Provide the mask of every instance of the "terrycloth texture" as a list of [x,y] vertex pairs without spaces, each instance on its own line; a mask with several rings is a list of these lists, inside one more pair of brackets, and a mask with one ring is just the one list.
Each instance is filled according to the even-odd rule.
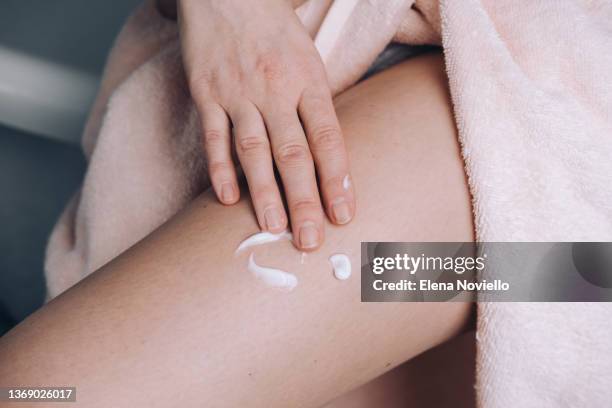
[[[296,11],[313,37],[324,60],[334,94],[354,83],[391,40],[414,44],[439,43],[443,45],[461,145],[473,199],[477,236],[480,241],[547,241],[612,240],[612,29],[612,5],[604,0],[519,2],[507,0],[418,1],[398,0],[308,0]],[[81,192],[69,205],[52,234],[48,248],[46,268],[50,298],[57,295],[151,232],[189,202],[207,182],[199,148],[199,125],[181,68],[176,24],[162,19],[148,2],[130,18],[111,53],[101,89],[82,141],[90,164]],[[480,407],[607,407],[612,399],[612,307],[608,304],[484,304],[479,304],[478,323],[477,392]]]

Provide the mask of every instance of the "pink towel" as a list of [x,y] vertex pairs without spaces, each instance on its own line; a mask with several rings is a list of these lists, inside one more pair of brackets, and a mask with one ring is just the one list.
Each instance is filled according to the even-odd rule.
[[[297,10],[323,57],[334,94],[356,82],[380,52],[391,40],[413,44],[434,43],[443,46],[461,146],[473,199],[477,236],[480,241],[549,241],[612,240],[612,32],[612,3],[602,0],[567,1],[454,0],[430,1],[386,0],[307,0]],[[199,151],[200,129],[180,63],[176,24],[159,17],[149,0],[126,23],[109,58],[102,85],[83,136],[83,146],[90,163],[81,191],[66,208],[49,241],[46,266],[49,297],[54,297],[128,248],[176,213],[199,192],[205,181],[204,164]],[[481,303],[478,312],[477,396],[480,407],[507,407],[608,406],[612,400],[612,307],[608,304]]]

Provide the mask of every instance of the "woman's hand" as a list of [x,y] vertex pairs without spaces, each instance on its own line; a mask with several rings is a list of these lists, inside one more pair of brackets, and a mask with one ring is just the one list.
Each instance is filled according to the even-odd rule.
[[202,119],[204,143],[212,185],[220,202],[233,205],[240,197],[235,168],[232,159],[232,126],[235,151],[246,177],[258,221],[263,230],[278,232],[287,227],[287,217],[275,177],[274,163],[280,174],[289,210],[294,240],[298,248],[308,250],[316,249],[323,241],[323,214],[318,185],[328,217],[336,224],[347,224],[354,215],[354,194],[349,182],[347,154],[333,104],[323,65],[310,37],[286,0],[179,0],[179,20],[184,59],[190,89]]

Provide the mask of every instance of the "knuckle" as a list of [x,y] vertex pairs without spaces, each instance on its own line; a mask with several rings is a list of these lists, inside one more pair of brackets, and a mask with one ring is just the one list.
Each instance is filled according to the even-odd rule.
[[208,164],[208,171],[211,178],[215,178],[223,176],[223,175],[228,173],[230,169],[230,165],[228,163],[220,161],[215,161]]
[[339,129],[335,126],[326,125],[328,126],[321,126],[313,130],[311,138],[312,138],[312,144],[315,149],[321,151],[325,151],[338,150],[343,146],[343,142],[341,134]]
[[274,200],[275,194],[276,184],[272,183],[264,183],[261,185],[259,185],[254,188],[252,194],[254,202],[269,202]]
[[268,143],[266,138],[254,136],[246,136],[237,139],[237,147],[240,153],[245,154],[249,154],[258,153],[267,148]]
[[220,144],[225,143],[225,135],[221,132],[219,130],[215,130],[211,129],[212,130],[206,130],[204,133],[204,140],[207,146],[216,146]]
[[289,204],[292,211],[315,210],[320,209],[318,200],[314,198],[301,198],[293,201]]
[[204,94],[210,88],[211,84],[215,82],[217,75],[214,71],[210,70],[206,70],[200,69],[190,74],[188,80],[188,85],[191,92],[195,96]]
[[[340,175],[334,175],[327,178],[321,181],[323,189],[328,192],[336,192],[344,190],[343,183],[347,173]],[[343,190],[339,190],[340,187]]]
[[279,79],[283,78],[286,72],[286,68],[279,54],[275,52],[265,52],[257,57],[256,66],[257,71],[261,73],[264,78],[269,81],[279,80]]
[[320,59],[316,58],[311,58],[300,65],[302,73],[307,77],[317,81],[314,83],[319,83],[318,81],[325,81],[327,80],[324,68]]
[[310,159],[310,152],[306,146],[301,144],[293,143],[282,144],[277,150],[276,153],[276,160],[278,164],[282,165],[286,165],[302,163]]

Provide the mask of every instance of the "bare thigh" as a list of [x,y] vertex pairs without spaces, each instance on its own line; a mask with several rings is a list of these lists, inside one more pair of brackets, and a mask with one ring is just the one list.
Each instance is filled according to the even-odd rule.
[[476,354],[474,331],[470,330],[408,361],[362,386],[342,395],[323,407],[326,408],[370,408],[374,407],[395,408],[418,407],[454,408],[471,408],[476,407],[476,398],[474,386],[475,380],[475,366]]
[[456,138],[441,56],[431,54],[411,60],[357,85],[336,99],[338,113],[347,141],[359,205],[353,223],[339,228],[328,225],[325,244],[300,263],[301,254],[287,241],[253,249],[257,263],[291,271],[299,278],[299,285],[290,293],[268,288],[246,270],[248,252],[233,254],[238,243],[258,229],[247,199],[231,207],[220,206],[209,191],[147,238],[27,319],[0,341],[0,383],[17,385],[38,384],[70,384],[78,387],[79,405],[91,407],[127,406],[317,407],[462,332],[469,318],[472,305],[461,303],[361,303],[359,273],[347,281],[334,280],[328,256],[339,251],[348,255],[356,268],[360,261],[360,241],[469,241],[473,237],[470,201]]

